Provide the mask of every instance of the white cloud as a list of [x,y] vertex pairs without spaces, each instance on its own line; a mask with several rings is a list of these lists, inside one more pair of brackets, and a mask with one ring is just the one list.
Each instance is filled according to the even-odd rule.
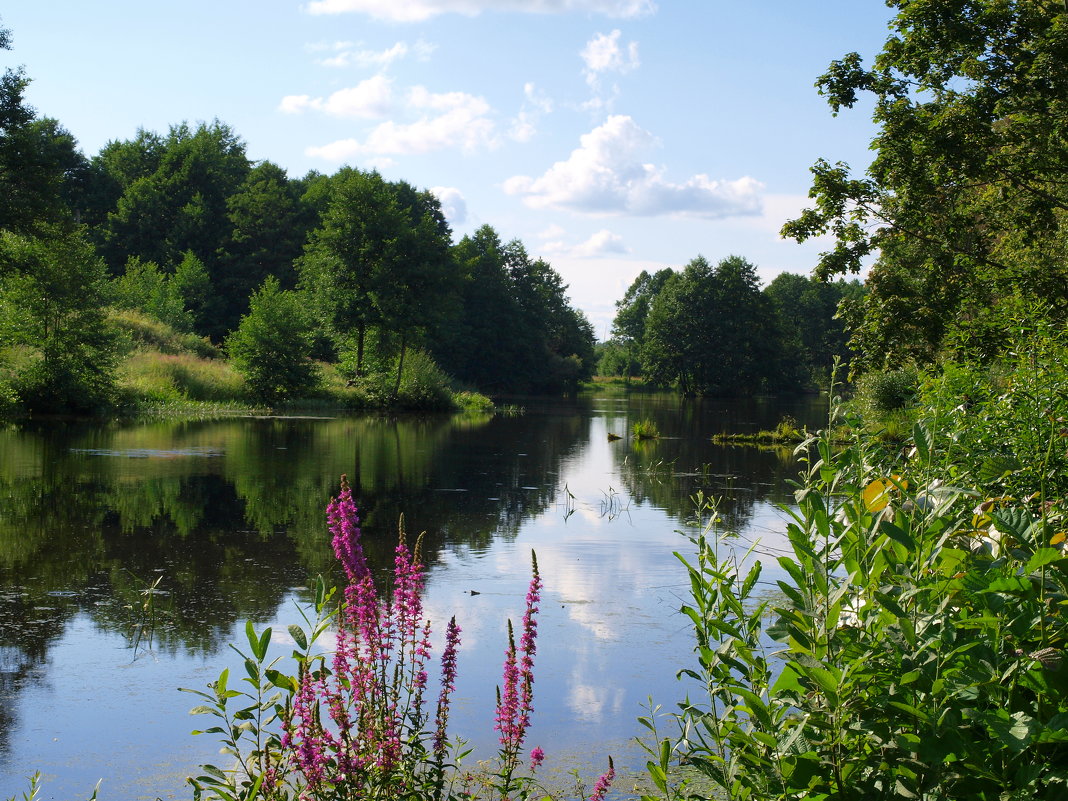
[[526,82],[524,86],[524,103],[517,115],[512,121],[509,134],[513,140],[523,143],[533,138],[537,132],[537,124],[543,114],[551,113],[553,106],[552,100],[543,93],[539,92],[533,82]]
[[319,147],[308,148],[305,153],[332,161],[341,161],[357,154],[397,155],[402,154],[419,154],[448,149],[456,149],[472,152],[495,146],[497,142],[496,127],[489,115],[491,109],[484,99],[462,92],[432,93],[419,85],[409,91],[406,104],[408,111],[420,114],[419,118],[411,122],[386,121],[374,128],[363,142],[350,138]]
[[594,214],[649,216],[670,215],[710,218],[760,214],[762,184],[749,176],[732,181],[716,181],[703,174],[694,175],[682,183],[673,183],[664,178],[663,169],[642,161],[643,154],[659,144],[654,136],[640,127],[628,116],[615,115],[608,118],[604,124],[581,137],[579,146],[567,160],[555,163],[541,177],[515,176],[504,182],[503,189],[509,194],[525,196],[525,204],[535,208],[558,208]]
[[638,56],[638,46],[636,42],[630,42],[624,49],[620,44],[621,31],[617,29],[610,34],[598,34],[588,42],[580,54],[586,66],[584,70],[588,84],[593,87],[597,87],[602,73],[613,72],[624,74],[638,67],[640,63]]
[[305,154],[309,156],[323,159],[327,161],[339,163],[346,161],[352,157],[363,152],[361,145],[357,140],[350,138],[348,139],[340,140],[321,146],[312,146],[305,149]]
[[357,86],[338,90],[326,98],[314,98],[307,95],[296,95],[283,97],[278,109],[287,113],[300,113],[311,110],[319,111],[339,117],[380,118],[390,113],[393,107],[392,96],[392,81],[384,76],[378,75],[361,82]]
[[398,42],[388,49],[379,51],[346,49],[331,57],[319,60],[319,64],[329,67],[347,67],[354,64],[358,66],[385,68],[394,62],[407,56],[409,52],[409,46],[403,42]]
[[621,236],[606,229],[602,229],[594,234],[585,242],[575,248],[575,255],[586,257],[594,257],[609,254],[624,254],[629,252]]
[[442,210],[447,220],[454,228],[463,224],[467,218],[467,211],[466,200],[460,190],[452,187],[431,187],[429,191],[437,197],[441,205]]
[[657,6],[653,0],[312,0],[305,9],[312,14],[362,13],[375,18],[399,22],[419,22],[442,14],[453,13],[474,17],[483,12],[513,12],[551,14],[564,13],[600,14],[611,17],[631,18],[654,12]]

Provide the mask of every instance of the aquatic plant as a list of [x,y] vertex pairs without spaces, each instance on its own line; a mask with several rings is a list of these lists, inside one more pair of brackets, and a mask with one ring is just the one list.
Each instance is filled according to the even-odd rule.
[[650,439],[655,439],[660,437],[660,432],[656,422],[648,419],[642,419],[633,423],[631,427],[631,432],[635,439],[641,440]]
[[[427,698],[431,627],[423,615],[424,567],[420,560],[421,537],[412,549],[406,544],[402,517],[390,591],[381,597],[361,546],[358,513],[349,485],[343,475],[340,494],[326,508],[333,549],[348,579],[338,604],[321,578],[316,583],[314,614],[304,613],[306,627],[291,625],[288,630],[297,648],[292,654],[293,672],[283,672],[284,657],[266,661],[273,630],[256,632],[250,621],[245,629],[250,653],[242,653],[250,691],[231,689],[227,670],[205,691],[189,690],[206,702],[191,711],[216,717],[219,723],[200,732],[221,735],[224,751],[236,760],[230,768],[203,765],[201,775],[190,779],[196,799],[244,801],[256,798],[287,799],[412,798],[442,800],[483,798],[528,799],[539,787],[533,776],[546,757],[540,747],[531,750],[528,763],[522,754],[533,711],[533,670],[537,636],[537,615],[542,585],[535,554],[517,643],[509,621],[502,686],[498,688],[495,727],[499,734],[498,756],[474,773],[463,768],[463,741],[448,738],[449,707],[456,682],[461,630],[454,617],[447,626],[439,670],[439,693],[432,713]],[[331,627],[337,632],[334,653],[322,653],[315,645]],[[598,780],[593,796],[601,801],[615,773],[610,761],[609,771]]]

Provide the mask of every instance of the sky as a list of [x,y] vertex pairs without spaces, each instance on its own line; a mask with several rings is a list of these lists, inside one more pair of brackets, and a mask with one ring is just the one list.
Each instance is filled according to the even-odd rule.
[[600,340],[609,333],[615,304],[642,269],[680,268],[700,254],[712,261],[739,254],[754,263],[764,284],[783,271],[807,274],[828,242],[793,243],[777,236],[781,225],[806,205],[811,165],[820,157],[862,169],[870,162],[871,110],[860,106],[835,117],[813,85],[832,61],[854,50],[869,58],[883,46],[891,13],[880,0],[765,0],[759,3],[698,0],[196,0],[150,3],[129,0],[7,0],[0,11],[0,25],[12,30],[13,49],[0,52],[0,65],[25,67],[28,103],[69,130],[89,158],[110,141],[131,139],[139,128],[164,133],[174,124],[220,120],[245,141],[250,159],[273,161],[295,177],[349,165],[436,192],[457,239],[489,223],[505,241],[519,238],[533,257],[544,258],[562,275],[573,303],[588,315]]

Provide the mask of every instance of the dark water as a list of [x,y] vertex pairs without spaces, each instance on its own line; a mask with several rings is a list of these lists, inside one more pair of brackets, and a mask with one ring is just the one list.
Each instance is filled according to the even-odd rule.
[[[188,733],[207,724],[187,713],[196,700],[176,687],[201,688],[238,660],[226,644],[240,641],[246,620],[275,625],[276,648],[286,652],[285,623],[295,622],[316,574],[337,578],[322,512],[342,473],[348,474],[362,515],[365,546],[375,564],[388,565],[401,512],[411,533],[426,531],[424,555],[429,568],[426,608],[439,633],[453,613],[463,629],[459,686],[450,728],[486,756],[493,748],[493,688],[499,681],[508,618],[519,621],[529,576],[530,550],[536,549],[544,583],[531,746],[542,745],[550,768],[600,772],[609,752],[623,764],[641,764],[632,741],[648,695],[669,709],[684,693],[674,674],[689,662],[692,643],[679,609],[689,584],[674,552],[689,549],[684,530],[698,490],[722,498],[722,517],[740,533],[739,548],[759,540],[758,553],[774,555],[782,544],[782,515],[774,505],[788,500],[797,469],[788,453],[713,445],[712,433],[772,427],[785,412],[814,427],[824,414],[824,402],[698,402],[657,395],[597,395],[566,402],[530,402],[522,416],[403,418],[243,418],[220,421],[171,421],[89,427],[58,424],[0,431],[0,800],[27,789],[26,777],[39,769],[45,780],[42,798],[86,798],[101,778],[101,799],[190,798],[183,780],[203,761],[221,762],[216,741]],[[626,433],[639,418],[657,422],[663,439],[636,443]]]

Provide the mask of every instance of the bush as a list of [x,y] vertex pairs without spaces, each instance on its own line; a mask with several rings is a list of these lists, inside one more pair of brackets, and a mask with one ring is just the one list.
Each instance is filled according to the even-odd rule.
[[862,416],[878,418],[910,406],[915,402],[919,387],[920,375],[918,370],[912,367],[893,370],[873,371],[862,375],[855,381],[854,403],[857,410]]
[[828,434],[803,445],[806,469],[787,528],[789,552],[777,560],[784,573],[778,597],[760,596],[762,564],[744,564],[736,549],[723,547],[715,507],[703,503],[696,559],[683,561],[690,575],[692,602],[682,609],[695,627],[697,665],[683,673],[699,682],[701,696],[691,693],[676,716],[681,734],[652,746],[651,776],[665,795],[686,794],[687,787],[669,787],[668,755],[674,754],[731,799],[968,799],[1068,798],[1068,628],[1061,604],[1068,597],[1067,508],[1062,499],[990,497],[950,484],[931,432],[917,423],[906,461],[890,461],[863,435],[847,448],[837,449]]
[[243,317],[237,330],[228,337],[226,347],[237,369],[245,378],[250,391],[255,399],[273,403],[302,394],[315,394],[319,384],[318,370],[309,357],[311,346],[311,327],[300,302],[295,294],[282,291],[276,277],[267,277],[263,285],[250,299],[250,312]]

